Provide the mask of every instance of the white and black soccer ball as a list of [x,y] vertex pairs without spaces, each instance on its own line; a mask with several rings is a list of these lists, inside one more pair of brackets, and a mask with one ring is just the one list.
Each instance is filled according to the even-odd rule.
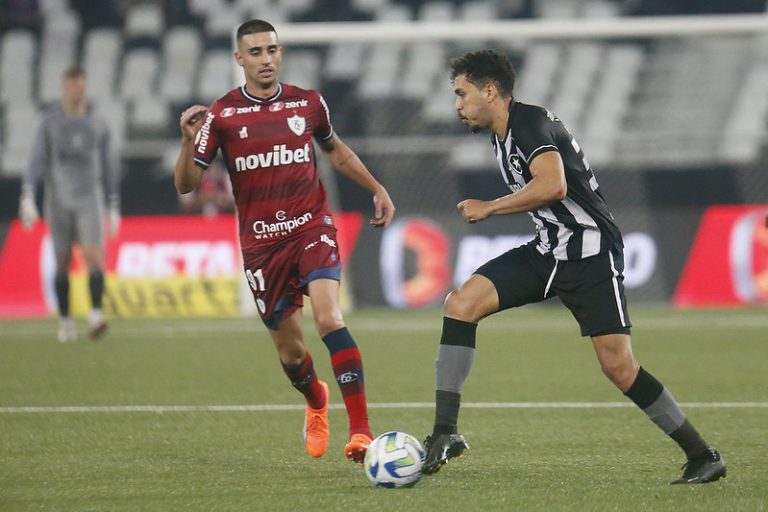
[[377,487],[389,488],[408,487],[413,486],[421,477],[421,471],[426,455],[419,441],[414,437],[406,433],[397,431],[391,431],[380,435],[371,442],[367,449],[364,461],[364,470],[370,481]]

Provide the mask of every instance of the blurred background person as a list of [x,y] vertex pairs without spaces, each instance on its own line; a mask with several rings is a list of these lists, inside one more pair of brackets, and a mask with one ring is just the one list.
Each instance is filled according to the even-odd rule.
[[206,217],[214,217],[221,213],[234,213],[234,200],[228,175],[224,166],[218,161],[214,161],[202,177],[199,186],[191,192],[179,195],[179,206],[181,212],[189,214],[201,214]]
[[111,145],[109,129],[103,120],[93,115],[86,100],[87,84],[85,72],[80,66],[71,66],[63,74],[61,103],[46,110],[33,142],[31,159],[22,183],[19,214],[22,224],[29,229],[40,218],[35,199],[35,189],[41,177],[44,183],[43,211],[51,234],[56,260],[55,289],[60,317],[58,336],[59,342],[71,342],[77,339],[76,325],[70,314],[69,293],[70,289],[69,268],[71,263],[73,245],[79,242],[88,274],[88,282],[92,308],[88,318],[90,339],[97,339],[106,332],[108,326],[102,311],[102,298],[104,290],[104,189],[108,198],[109,231],[111,236],[116,236],[120,222],[119,197],[119,171]]

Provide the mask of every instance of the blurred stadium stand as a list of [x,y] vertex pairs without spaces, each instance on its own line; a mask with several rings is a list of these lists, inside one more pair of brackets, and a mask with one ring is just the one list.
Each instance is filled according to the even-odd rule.
[[[92,104],[110,123],[123,160],[126,213],[175,212],[176,204],[170,177],[177,150],[177,114],[190,103],[209,103],[230,89],[238,74],[231,57],[231,30],[249,17],[262,17],[275,23],[317,21],[358,21],[615,17],[636,15],[747,12],[766,12],[766,0],[726,0],[702,2],[679,0],[337,0],[196,0],[134,1],[0,0],[0,183],[0,220],[15,216],[18,178],[25,168],[41,108],[58,100],[61,71],[71,62],[81,61],[89,73]],[[546,106],[559,115],[574,133],[596,169],[619,169],[624,177],[608,178],[630,202],[639,180],[625,175],[639,169],[691,169],[726,164],[738,183],[736,200],[762,202],[768,195],[766,180],[753,175],[768,159],[768,35],[758,36],[648,39],[569,42],[492,43],[508,53],[518,67],[517,99]],[[404,211],[434,202],[435,208],[455,198],[450,185],[435,198],[425,199],[424,192],[436,178],[445,181],[446,174],[496,168],[489,150],[472,137],[452,138],[466,131],[456,120],[446,76],[446,60],[460,52],[491,43],[480,39],[474,44],[460,43],[380,44],[340,43],[289,47],[282,78],[286,81],[321,90],[331,106],[334,126],[384,180],[401,184]],[[146,207],[154,192],[157,203]]]

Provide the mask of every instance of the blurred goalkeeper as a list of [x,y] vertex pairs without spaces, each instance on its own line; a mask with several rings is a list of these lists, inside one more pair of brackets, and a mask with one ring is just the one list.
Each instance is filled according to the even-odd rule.
[[56,261],[55,288],[60,317],[58,336],[60,342],[71,342],[77,339],[76,325],[70,314],[69,292],[70,288],[69,272],[73,245],[79,242],[83,259],[88,271],[88,282],[92,308],[88,317],[89,337],[96,340],[109,328],[102,311],[102,298],[105,286],[104,263],[105,189],[108,203],[107,210],[110,236],[116,236],[120,224],[119,201],[119,172],[111,144],[109,130],[105,122],[92,114],[86,101],[87,81],[82,67],[72,66],[65,71],[62,83],[62,101],[45,112],[34,141],[30,164],[22,182],[19,216],[25,228],[30,229],[40,216],[35,200],[35,189],[42,176],[44,187],[43,211],[52,238]]
[[175,169],[176,189],[184,195],[198,187],[220,148],[224,157],[236,204],[244,267],[259,313],[271,336],[284,371],[294,387],[305,396],[306,406],[304,433],[306,451],[315,458],[325,454],[329,437],[328,415],[329,387],[319,379],[304,341],[302,306],[304,294],[310,296],[316,329],[331,356],[331,363],[349,417],[349,440],[344,449],[347,459],[361,463],[372,437],[368,419],[362,360],[356,341],[346,326],[338,303],[341,269],[334,221],[316,165],[315,142],[335,169],[372,194],[375,216],[369,223],[375,227],[386,227],[396,211],[386,190],[371,174],[355,153],[337,135],[331,127],[329,109],[318,91],[304,89],[278,81],[283,52],[273,26],[264,20],[251,20],[238,27],[235,59],[244,70],[245,82],[206,108],[197,104],[180,115],[181,151]]
[[580,146],[558,118],[546,109],[513,100],[514,69],[505,55],[489,50],[466,53],[452,61],[451,77],[455,95],[455,106],[459,119],[475,133],[488,128],[503,180],[511,193],[490,201],[467,199],[457,205],[460,214],[469,223],[480,222],[491,216],[528,212],[537,228],[534,240],[488,261],[445,300],[442,335],[436,362],[436,413],[433,431],[424,444],[428,453],[422,472],[430,474],[468,448],[465,438],[457,430],[460,396],[475,356],[477,322],[496,312],[558,296],[579,323],[582,336],[589,336],[603,373],[686,453],[687,461],[683,475],[671,484],[696,484],[714,481],[726,475],[725,461],[708,445],[690,422],[669,390],[637,362],[632,352],[628,311],[623,285],[623,243],[621,233],[605,203],[598,184]]

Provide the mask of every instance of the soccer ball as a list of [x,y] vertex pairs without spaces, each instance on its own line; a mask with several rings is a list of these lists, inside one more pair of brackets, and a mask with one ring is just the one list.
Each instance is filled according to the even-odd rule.
[[419,441],[414,437],[406,433],[397,431],[391,431],[380,435],[371,442],[367,449],[364,461],[364,470],[370,481],[377,487],[389,488],[408,487],[412,486],[421,478],[421,471],[426,455]]

